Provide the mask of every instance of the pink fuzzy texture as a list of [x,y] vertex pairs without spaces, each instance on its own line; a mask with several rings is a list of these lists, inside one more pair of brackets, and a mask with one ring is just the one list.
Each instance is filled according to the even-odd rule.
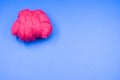
[[21,40],[29,42],[27,41],[33,41],[39,38],[48,38],[48,37],[52,31],[52,26],[50,22],[50,20],[46,14],[41,10],[40,9],[36,10],[32,10],[34,11],[28,9],[22,10],[21,10],[18,15],[18,18],[14,23],[12,27],[12,34],[15,36],[19,37]]

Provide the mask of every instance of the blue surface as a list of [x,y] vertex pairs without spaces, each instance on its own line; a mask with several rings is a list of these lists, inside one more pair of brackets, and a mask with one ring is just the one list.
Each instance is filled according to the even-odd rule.
[[[112,0],[0,0],[0,80],[120,80],[120,1]],[[53,32],[51,36],[46,40],[38,40],[32,43],[25,43],[15,38],[11,33],[11,26],[16,19],[19,11],[26,8],[35,9],[39,8],[45,11],[49,16],[52,22],[53,26]]]

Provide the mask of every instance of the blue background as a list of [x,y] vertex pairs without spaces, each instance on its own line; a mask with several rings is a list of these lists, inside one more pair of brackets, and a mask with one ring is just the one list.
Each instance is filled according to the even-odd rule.
[[[120,1],[114,0],[0,0],[0,80],[120,80]],[[47,13],[50,18],[53,25],[53,33],[48,39],[44,40],[38,40],[34,42],[30,43],[26,43],[19,40],[11,34],[11,28],[13,23],[16,19],[19,11],[28,8],[33,10],[39,8],[43,10]]]

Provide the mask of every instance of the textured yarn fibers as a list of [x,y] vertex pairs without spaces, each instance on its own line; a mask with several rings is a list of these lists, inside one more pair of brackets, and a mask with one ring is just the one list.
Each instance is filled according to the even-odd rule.
[[35,10],[34,10],[24,9],[26,10],[21,10],[18,14],[18,19],[13,23],[12,28],[12,33],[13,35],[18,37],[20,40],[27,41],[33,41],[39,38],[48,38],[50,34],[52,31],[52,26],[50,22],[50,20],[46,14],[46,13],[39,9]]

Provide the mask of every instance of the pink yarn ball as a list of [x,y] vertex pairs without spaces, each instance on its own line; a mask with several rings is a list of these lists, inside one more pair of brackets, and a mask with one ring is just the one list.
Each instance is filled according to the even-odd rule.
[[12,33],[13,35],[18,37],[20,40],[27,41],[33,41],[39,38],[48,38],[50,34],[52,31],[52,26],[50,22],[50,20],[46,14],[41,10],[40,9],[34,10],[33,11],[28,9],[24,9],[26,10],[21,10],[18,15],[18,18],[14,23],[12,27]]

